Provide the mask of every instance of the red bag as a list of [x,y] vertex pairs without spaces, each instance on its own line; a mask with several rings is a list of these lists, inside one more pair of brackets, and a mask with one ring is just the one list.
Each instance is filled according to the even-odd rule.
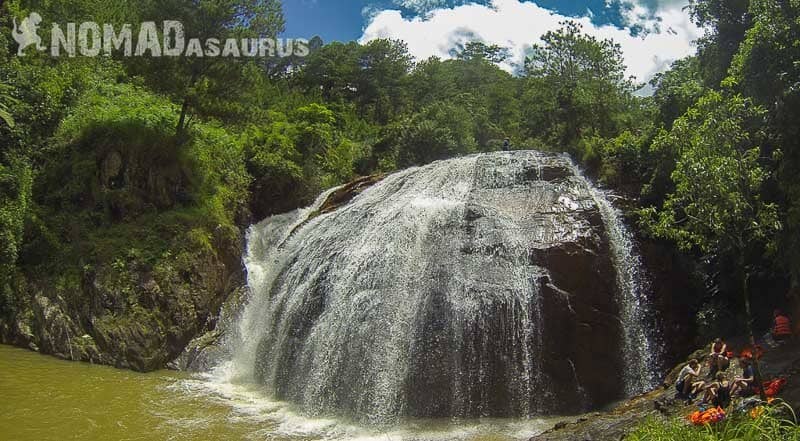
[[770,398],[777,396],[784,387],[788,381],[784,378],[780,378],[764,382],[763,385],[764,392],[767,397]]

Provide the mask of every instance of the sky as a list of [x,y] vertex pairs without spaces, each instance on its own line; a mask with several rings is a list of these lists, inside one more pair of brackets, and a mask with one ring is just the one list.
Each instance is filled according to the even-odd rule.
[[694,42],[704,32],[691,22],[686,6],[689,0],[283,0],[287,29],[283,36],[289,38],[309,38],[319,35],[325,42],[357,40],[364,43],[377,38],[396,38],[406,42],[412,55],[419,60],[434,56],[449,58],[451,49],[473,39],[510,48],[512,59],[501,67],[510,71],[522,63],[527,52],[548,31],[557,29],[564,20],[573,19],[581,23],[585,32],[600,38],[611,38],[621,45],[629,75],[644,83],[660,72],[666,70],[672,62],[695,52]]

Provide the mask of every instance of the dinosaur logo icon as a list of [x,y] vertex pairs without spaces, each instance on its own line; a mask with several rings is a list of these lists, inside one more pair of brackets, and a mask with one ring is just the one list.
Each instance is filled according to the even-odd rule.
[[19,44],[17,55],[20,56],[25,56],[24,50],[33,44],[40,51],[47,49],[42,43],[42,39],[38,34],[39,25],[43,19],[38,13],[33,12],[26,18],[22,20],[18,27],[16,18],[13,19],[13,24],[12,37]]

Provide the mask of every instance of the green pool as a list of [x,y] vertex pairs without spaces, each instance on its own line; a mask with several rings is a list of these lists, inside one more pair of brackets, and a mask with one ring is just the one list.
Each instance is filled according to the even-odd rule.
[[365,428],[332,419],[312,419],[301,416],[287,404],[269,400],[257,386],[228,384],[211,378],[166,371],[144,374],[89,364],[66,362],[25,350],[0,345],[0,439],[25,441],[76,440],[265,440],[285,441],[306,440],[447,440],[488,441],[523,440],[553,425],[553,419],[530,420],[410,421],[399,427],[378,430]]

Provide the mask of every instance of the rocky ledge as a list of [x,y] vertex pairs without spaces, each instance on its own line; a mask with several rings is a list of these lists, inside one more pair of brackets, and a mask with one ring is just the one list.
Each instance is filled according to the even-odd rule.
[[[621,440],[645,420],[651,417],[664,418],[689,415],[697,407],[684,405],[681,401],[675,399],[674,383],[678,372],[687,363],[685,361],[673,369],[665,378],[663,385],[651,391],[612,406],[606,411],[586,414],[559,422],[552,428],[530,439],[530,441],[590,441]],[[762,373],[765,378],[785,377],[789,382],[779,396],[795,409],[800,409],[800,340],[767,352],[762,359]],[[704,366],[702,374],[706,374],[705,361],[706,350],[701,348],[686,359],[697,358]],[[735,375],[741,375],[735,362],[728,371]]]

